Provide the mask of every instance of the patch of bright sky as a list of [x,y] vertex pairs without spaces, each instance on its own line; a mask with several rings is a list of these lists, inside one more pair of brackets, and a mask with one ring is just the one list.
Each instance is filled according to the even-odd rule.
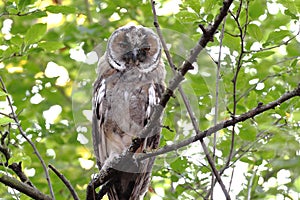
[[25,167],[24,172],[28,177],[33,177],[35,174],[35,169],[33,168],[26,168]]
[[88,121],[92,122],[92,110],[83,110],[82,113],[86,118]]
[[78,126],[76,129],[76,130],[78,133],[77,137],[77,141],[78,141],[82,144],[87,144],[89,141],[87,137],[86,139],[86,136],[82,133],[87,133],[88,131],[87,127],[83,126]]
[[55,63],[51,61],[47,64],[45,71],[45,76],[49,78],[53,78],[58,77],[56,81],[56,85],[61,86],[65,86],[69,80],[69,75],[67,70],[62,66],[60,66]]
[[155,2],[157,3],[156,12],[157,10],[157,15],[169,15],[178,13],[180,9],[179,4],[181,4],[181,0],[172,0],[165,2],[161,5],[161,3],[159,2]]
[[45,98],[44,98],[40,95],[42,94],[36,93],[30,98],[30,103],[33,104],[38,104],[42,102]]
[[99,58],[96,52],[94,51],[87,53],[85,63],[89,64],[92,65],[90,64],[95,64],[99,59]]
[[70,49],[69,54],[70,52],[70,58],[76,61],[81,62],[85,62],[87,60],[87,56],[85,54],[84,49],[83,51],[82,47],[84,44],[84,42],[82,42],[77,46],[75,47]]
[[93,166],[94,168],[94,161],[83,158],[79,158],[78,161],[79,159],[80,166],[84,169],[88,170],[92,168]]
[[12,27],[13,21],[14,20],[9,19],[5,19],[3,22],[3,26],[1,30],[1,31],[4,36],[5,41],[6,40],[10,40],[12,36],[10,32]]
[[43,116],[46,121],[46,127],[47,129],[50,128],[50,124],[54,124],[55,121],[58,117],[62,111],[62,107],[59,105],[55,105],[51,106],[48,110],[43,111]]
[[78,141],[82,144],[84,145],[88,143],[90,141],[85,137],[86,136],[81,133],[80,132],[77,136],[77,141]]
[[54,160],[56,156],[55,150],[54,152],[54,149],[47,149],[46,154],[48,156],[53,158]]

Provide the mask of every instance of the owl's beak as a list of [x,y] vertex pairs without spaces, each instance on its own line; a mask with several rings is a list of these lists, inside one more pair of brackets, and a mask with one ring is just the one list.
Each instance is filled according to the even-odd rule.
[[125,54],[123,55],[123,59],[129,67],[130,66],[138,66],[140,62],[139,57],[140,57],[139,54],[139,49],[135,48]]
[[133,63],[138,64],[137,61],[138,61],[137,56],[138,58],[138,51],[135,47],[132,51],[132,59]]

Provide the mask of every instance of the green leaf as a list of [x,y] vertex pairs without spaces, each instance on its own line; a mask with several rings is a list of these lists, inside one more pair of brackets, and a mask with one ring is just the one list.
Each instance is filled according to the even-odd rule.
[[34,12],[29,16],[35,18],[40,18],[48,16],[46,11],[39,11],[41,10]]
[[71,14],[76,13],[76,8],[69,6],[65,6],[59,5],[57,6],[51,5],[47,7],[46,6],[46,11],[53,13]]
[[22,11],[23,10],[29,5],[33,3],[35,1],[31,0],[20,0],[18,4],[18,10]]
[[39,23],[34,25],[26,32],[26,34],[24,40],[26,44],[32,44],[36,42],[37,42],[42,39],[45,34],[47,30],[47,26],[48,25]]
[[199,16],[195,13],[190,12],[186,11],[182,11],[178,13],[174,16],[182,23],[191,23],[196,21],[199,20]]
[[201,6],[200,5],[200,1],[196,0],[188,0],[190,1],[185,1],[183,2],[183,6],[189,7],[193,9],[196,13],[199,13],[200,11]]
[[271,32],[269,35],[268,39],[266,40],[269,42],[275,43],[276,42],[281,42],[285,37],[290,36],[290,31],[286,30],[281,30],[279,31]]
[[9,164],[22,162],[23,166],[29,166],[31,162],[31,157],[25,154],[24,150],[20,149],[14,148],[12,152],[12,156],[9,160]]
[[239,135],[241,138],[241,139],[249,141],[254,141],[256,138],[256,132],[257,132],[256,128],[248,124],[247,123],[243,129],[241,129],[241,133],[240,131]]
[[298,17],[288,9],[287,8],[284,12],[284,14],[289,16],[293,19],[299,20],[298,19]]
[[12,37],[10,41],[12,41],[10,42],[16,45],[21,46],[23,42],[23,39],[18,35],[14,35],[16,36]]
[[48,42],[43,42],[39,43],[39,47],[40,47],[48,51],[52,51],[60,49],[64,47],[64,44],[60,42],[52,41],[46,41]]
[[9,95],[5,92],[0,90],[0,97],[3,96]]
[[179,179],[179,177],[174,175],[171,176],[171,181],[173,182],[177,182]]
[[13,123],[14,121],[14,120],[8,117],[4,116],[5,117],[0,118],[0,126],[3,125],[10,124],[8,123]]
[[215,0],[205,0],[204,3],[203,7],[204,7],[205,12],[211,12],[213,10],[214,6],[216,6],[217,5]]
[[185,171],[188,165],[187,163],[187,159],[184,157],[179,157],[179,158],[175,160],[175,161],[170,164],[170,167],[175,171],[181,173]]
[[266,9],[266,1],[264,0],[256,0],[252,3],[251,1],[249,8],[249,14],[252,19],[256,19],[260,16],[264,14]]
[[298,176],[294,182],[294,186],[297,192],[300,192],[300,176]]
[[11,5],[10,5],[6,7],[7,12],[9,12],[11,14],[17,14],[18,12],[17,8],[15,7],[17,6]]
[[265,58],[270,56],[274,54],[276,52],[272,51],[263,51],[261,52],[255,53],[253,56],[253,58]]
[[288,55],[292,57],[292,56],[296,56],[295,57],[300,55],[300,47],[299,43],[293,42],[291,43],[289,43],[286,48]]
[[239,38],[230,36],[231,35],[225,35],[224,39],[223,40],[223,44],[229,48],[230,48],[231,51],[236,50],[237,52],[240,48],[240,42]]
[[296,121],[300,121],[300,111],[295,111],[297,112],[293,112],[293,119]]
[[261,31],[259,27],[255,24],[249,24],[248,27],[248,31],[250,35],[251,36],[258,41],[262,41],[261,40],[263,36]]
[[290,65],[291,67],[295,67],[298,61],[297,59],[296,59],[292,61]]

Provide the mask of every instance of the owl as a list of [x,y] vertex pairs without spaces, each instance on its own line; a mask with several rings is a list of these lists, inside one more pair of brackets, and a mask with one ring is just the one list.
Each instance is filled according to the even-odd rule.
[[[137,138],[149,120],[155,105],[159,103],[161,97],[164,90],[165,68],[161,56],[161,44],[159,38],[151,29],[140,26],[124,26],[114,31],[108,40],[106,52],[99,60],[97,71],[98,77],[94,83],[93,88],[93,111],[92,128],[94,152],[97,162],[99,168],[106,167],[110,161],[119,156],[128,149],[133,139]],[[143,161],[136,166],[119,169],[118,174],[111,183],[107,194],[110,200],[134,200],[143,198],[148,189],[150,181],[151,171],[155,158],[150,158]],[[150,151],[157,148],[159,143],[161,128],[156,126],[144,140],[136,152],[136,154]]]

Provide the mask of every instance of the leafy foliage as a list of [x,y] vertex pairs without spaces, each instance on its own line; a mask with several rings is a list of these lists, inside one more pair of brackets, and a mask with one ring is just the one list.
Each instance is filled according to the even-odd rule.
[[[86,55],[100,43],[100,55],[105,49],[105,41],[115,29],[130,22],[151,27],[154,22],[149,1],[97,1],[63,1],[62,5],[55,3],[60,1],[18,0],[9,0],[0,3],[1,8],[0,21],[0,73],[9,93],[0,90],[0,119],[1,147],[9,148],[8,164],[22,162],[22,169],[36,187],[48,195],[49,189],[40,162],[33,152],[32,148],[21,136],[11,118],[6,96],[10,95],[15,110],[26,134],[35,144],[46,163],[53,165],[68,178],[78,193],[80,198],[84,200],[86,187],[93,174],[97,173],[92,150],[89,117],[91,85],[95,77],[94,66],[84,62]],[[300,71],[299,2],[295,0],[279,0],[275,1],[255,0],[234,1],[225,23],[221,61],[218,57],[222,26],[205,52],[199,56],[196,69],[187,75],[182,87],[187,95],[202,131],[213,125],[213,120],[216,116],[219,121],[228,119],[234,115],[239,115],[255,107],[275,100],[298,85]],[[250,120],[238,124],[233,128],[223,129],[217,135],[215,164],[218,171],[226,167],[222,177],[227,188],[231,185],[230,194],[237,199],[266,199],[283,198],[298,199],[300,191],[300,154],[299,149],[300,103],[299,98],[295,98]],[[149,192],[145,199],[202,199],[207,195],[211,185],[211,170],[199,143],[196,142],[188,146],[157,157],[153,174],[152,186],[155,192]],[[175,65],[179,67],[202,34],[198,25],[209,26],[218,14],[223,1],[203,0],[184,0],[178,5],[170,1],[162,0],[157,2],[159,21],[173,57]],[[163,129],[160,147],[195,135],[194,130],[180,95],[177,91],[165,110],[164,123],[169,129]],[[58,199],[71,199],[69,192],[57,176],[50,172],[55,194]],[[13,191],[0,184],[0,196],[4,199],[10,199],[17,196],[21,199],[29,199],[24,195]],[[214,115],[217,69],[218,62],[220,66],[218,116]],[[8,159],[1,150],[0,163],[0,170],[12,176],[17,177],[10,168],[3,166]],[[204,140],[213,152],[213,137],[209,137]],[[224,197],[217,187],[214,194],[218,200]],[[168,81],[172,76],[172,72],[168,68]],[[229,156],[231,161],[226,165]]]

